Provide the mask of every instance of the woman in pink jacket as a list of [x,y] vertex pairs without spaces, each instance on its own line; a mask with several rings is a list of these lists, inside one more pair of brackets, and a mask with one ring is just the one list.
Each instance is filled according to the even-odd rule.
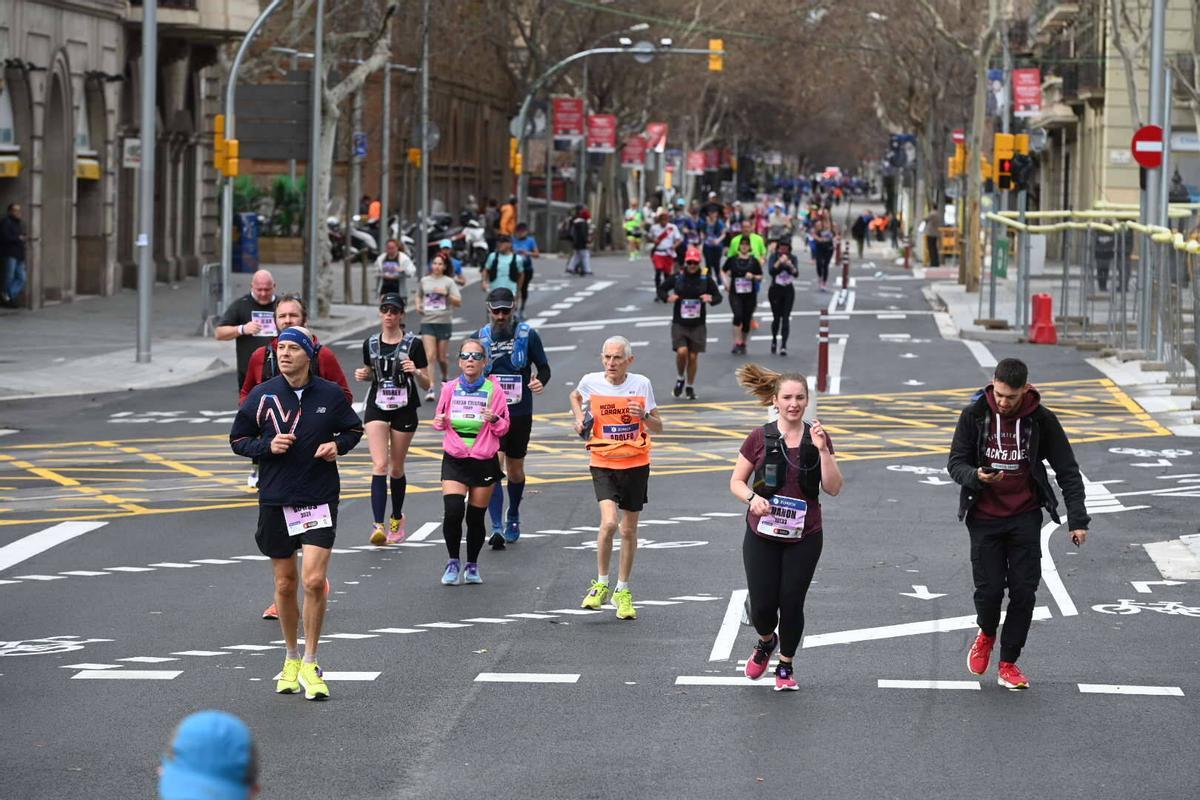
[[[509,430],[510,422],[506,398],[499,384],[488,378],[485,373],[488,356],[482,343],[476,339],[467,339],[460,347],[458,361],[461,374],[457,379],[443,383],[432,426],[444,432],[441,474],[444,506],[443,530],[449,557],[441,582],[445,585],[457,585],[461,573],[464,584],[482,584],[477,561],[485,540],[484,514],[494,487],[503,477],[497,456],[501,437]],[[459,563],[464,516],[467,528],[467,559],[464,567]]]

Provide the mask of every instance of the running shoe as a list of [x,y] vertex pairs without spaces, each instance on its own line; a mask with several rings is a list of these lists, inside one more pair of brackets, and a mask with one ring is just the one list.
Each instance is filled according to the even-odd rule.
[[1026,690],[1030,687],[1030,683],[1028,679],[1016,664],[1011,662],[1000,661],[999,666],[998,685],[1014,691],[1022,690]]
[[460,573],[460,561],[457,559],[450,559],[447,563],[444,573],[441,579],[442,585],[457,585]]
[[269,620],[276,620],[279,618],[276,604],[273,601],[262,613],[262,619]]
[[373,523],[372,532],[369,538],[370,544],[378,546],[385,544],[387,538],[385,532],[383,523],[377,523]]
[[427,392],[424,399],[427,401],[435,401],[435,390],[431,387]]
[[489,545],[495,550],[502,550],[506,549],[506,540],[503,531],[500,529],[494,529],[491,534],[488,541]]
[[677,398],[681,396],[683,392],[685,384],[684,379],[680,378],[675,383],[672,392],[673,396]]
[[520,521],[518,517],[513,516],[509,516],[507,520],[503,536],[506,543],[515,543],[519,538],[521,533],[520,528]]
[[787,355],[787,351],[786,347],[781,347],[778,354],[782,357],[786,357]]
[[792,664],[786,663],[781,661],[777,664],[775,676],[775,685],[774,689],[776,692],[785,691],[796,691],[800,688],[794,678],[794,672]]
[[760,327],[757,319],[752,319],[751,322],[751,328],[752,330],[756,330]]
[[773,634],[770,642],[765,642],[759,639],[756,643],[750,658],[746,662],[744,673],[746,677],[752,680],[757,680],[765,673],[768,667],[770,658],[778,643],[778,636]]
[[318,700],[329,699],[329,689],[323,678],[323,673],[316,661],[306,662],[301,661],[299,672],[299,684],[305,689],[305,700]]
[[987,671],[992,651],[995,641],[995,636],[988,636],[980,630],[969,651],[967,662],[969,672],[976,675],[982,675]]
[[773,339],[770,348],[770,353],[774,355],[777,351],[777,342]]
[[398,519],[392,516],[389,520],[389,531],[386,540],[386,544],[398,544],[404,541],[407,537],[407,533],[405,525],[405,519],[403,515]]
[[734,344],[731,349],[731,354],[736,355],[738,355],[740,351],[739,345],[735,344]]
[[696,400],[696,395],[694,387],[690,386],[685,387],[686,399],[691,400]]
[[285,658],[284,664],[276,684],[276,693],[287,694],[296,693],[300,691],[301,687],[299,680],[299,675],[301,668],[301,658],[293,659]]
[[581,608],[596,610],[600,610],[603,605],[607,602],[612,595],[612,593],[608,585],[597,580],[593,580],[591,586],[582,603]]
[[483,584],[477,563],[467,562],[463,574],[463,580],[464,584]]
[[625,588],[616,591],[613,595],[613,601],[616,607],[616,615],[618,619],[623,619],[633,620],[637,618],[637,613],[633,603],[633,599],[632,594],[629,588]]

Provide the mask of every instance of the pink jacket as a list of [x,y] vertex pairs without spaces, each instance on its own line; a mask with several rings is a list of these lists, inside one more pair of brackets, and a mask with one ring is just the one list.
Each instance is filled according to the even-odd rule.
[[[501,437],[509,431],[510,420],[506,397],[498,383],[494,381],[489,410],[498,416],[498,420],[484,423],[473,445],[469,447],[453,429],[448,420],[450,402],[454,391],[460,381],[456,379],[444,383],[437,403],[433,428],[444,431],[443,445],[445,453],[456,458],[471,458],[481,460],[491,459],[498,451]],[[441,421],[435,418],[441,416]]]

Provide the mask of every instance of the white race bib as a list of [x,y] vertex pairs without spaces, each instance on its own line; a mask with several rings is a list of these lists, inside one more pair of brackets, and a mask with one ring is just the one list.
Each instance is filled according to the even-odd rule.
[[523,383],[520,375],[492,374],[490,377],[495,381],[505,393],[507,405],[514,405],[520,402],[523,396]]
[[767,536],[786,539],[797,539],[802,538],[807,507],[806,501],[779,495],[775,495],[769,499],[771,506],[771,511],[760,519],[756,531]]
[[681,319],[696,319],[700,318],[703,302],[701,299],[682,299],[680,307],[680,315]]
[[440,293],[431,293],[425,293],[425,300],[424,305],[426,311],[443,311],[447,310],[447,295]]
[[735,293],[740,294],[753,293],[753,279],[749,277],[737,277],[734,281]]
[[398,386],[391,381],[384,381],[379,384],[376,394],[375,401],[377,408],[384,411],[392,411],[408,406],[407,385]]
[[457,388],[452,396],[449,408],[451,421],[482,421],[488,402],[488,395],[483,390],[468,394]]
[[273,338],[279,334],[275,322],[274,313],[270,311],[251,311],[252,321],[259,323],[261,329],[257,336]]
[[314,506],[284,506],[283,510],[289,536],[296,536],[315,529],[333,527],[332,515],[328,503]]
[[775,277],[775,281],[776,285],[785,286],[793,284],[794,277],[791,272],[785,271],[780,271]]

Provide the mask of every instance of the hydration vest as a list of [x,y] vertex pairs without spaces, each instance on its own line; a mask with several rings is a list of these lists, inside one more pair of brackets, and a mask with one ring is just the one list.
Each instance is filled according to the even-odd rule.
[[412,344],[417,339],[414,333],[406,332],[392,355],[384,357],[381,353],[381,334],[372,334],[368,341],[368,347],[375,384],[385,381],[396,383],[404,381],[408,384],[409,396],[414,398],[416,390],[415,381],[412,376],[400,370],[400,362],[408,357]]
[[812,442],[809,423],[804,423],[804,430],[798,450],[799,458],[796,466],[789,464],[786,454],[786,445],[777,423],[773,421],[763,426],[764,436],[764,452],[761,460],[755,467],[751,489],[761,497],[769,498],[781,491],[787,481],[788,469],[798,469],[800,486],[808,502],[817,502],[820,483],[820,453]]
[[[528,364],[529,339],[532,328],[526,322],[521,322],[515,327],[513,349],[509,357],[514,369],[521,372]],[[478,331],[477,336],[484,345],[485,351],[488,355],[488,372],[490,372],[493,364],[492,351],[494,341],[491,336],[491,324],[489,323]]]
[[[509,275],[509,280],[515,284],[519,283],[519,278],[521,270],[520,265],[522,256],[514,252],[510,254]],[[499,267],[498,260],[501,253],[494,252],[489,255],[486,266],[489,281],[495,281],[497,277]]]

